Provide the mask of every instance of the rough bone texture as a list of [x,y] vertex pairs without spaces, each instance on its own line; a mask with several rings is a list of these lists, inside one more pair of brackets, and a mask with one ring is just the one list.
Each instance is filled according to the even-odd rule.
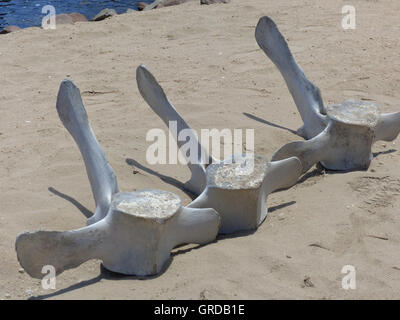
[[221,188],[234,190],[239,189],[256,189],[260,187],[264,180],[267,169],[270,165],[266,157],[243,154],[234,156],[232,158],[209,165],[206,172],[207,180],[207,185],[210,187]]
[[353,125],[365,126],[370,128],[374,128],[378,123],[380,114],[379,109],[374,103],[362,101],[356,101],[351,99],[343,102],[342,104],[330,105],[327,108],[327,113],[330,119],[346,124]]
[[150,190],[143,190],[133,193],[119,193],[114,196],[112,206],[120,212],[133,215],[139,218],[157,219],[159,221],[167,220],[175,214],[181,206],[181,201],[179,197],[172,193],[162,191]]

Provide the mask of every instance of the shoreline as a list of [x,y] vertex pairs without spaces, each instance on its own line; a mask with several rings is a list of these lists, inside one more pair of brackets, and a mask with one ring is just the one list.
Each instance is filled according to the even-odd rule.
[[[73,24],[77,22],[95,22],[104,20],[111,17],[115,15],[124,14],[132,12],[140,11],[142,10],[136,10],[129,8],[124,12],[119,14],[113,9],[105,8],[100,11],[92,18],[89,20],[85,14],[77,12],[65,13],[60,13],[55,15],[56,24]],[[43,29],[42,25],[34,25],[22,28],[17,25],[8,25],[0,30],[0,34],[6,34],[26,29],[33,28],[41,28]]]
[[[89,21],[89,19],[85,14],[77,12],[65,13],[63,12],[55,15],[56,24],[73,24],[77,22],[96,22],[104,20],[112,17],[118,15],[130,13],[139,11],[144,11],[166,7],[179,5],[190,2],[194,2],[195,0],[154,0],[152,3],[140,2],[136,4],[136,9],[131,8],[127,8],[126,12],[117,13],[115,9],[111,8],[105,8],[101,10],[93,17]],[[25,28],[21,28],[17,25],[7,25],[0,30],[0,34],[6,34],[30,28],[43,28],[42,25],[33,25]],[[230,0],[197,0],[199,4],[206,4],[229,3]]]

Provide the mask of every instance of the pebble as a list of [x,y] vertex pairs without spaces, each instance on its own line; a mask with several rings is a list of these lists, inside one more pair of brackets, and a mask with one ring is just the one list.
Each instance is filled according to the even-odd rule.
[[107,18],[111,17],[118,14],[117,13],[114,9],[109,9],[107,8],[102,10],[90,21],[101,21],[106,19]]
[[314,287],[314,286],[313,282],[312,282],[310,277],[308,276],[306,276],[303,281],[304,281],[304,285],[307,287]]
[[17,271],[20,273],[24,273],[24,269],[22,268],[21,268]]

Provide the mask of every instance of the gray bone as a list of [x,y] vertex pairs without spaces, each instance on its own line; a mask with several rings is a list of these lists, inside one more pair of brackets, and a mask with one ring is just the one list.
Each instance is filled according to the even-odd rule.
[[[296,182],[302,171],[301,163],[296,157],[276,162],[269,162],[265,157],[248,154],[235,155],[230,159],[220,161],[213,159],[213,163],[199,173],[191,168],[192,164],[188,165],[193,174],[190,183],[191,190],[200,196],[188,206],[192,208],[214,208],[221,216],[223,222],[219,233],[230,233],[241,230],[249,230],[256,229],[262,222],[267,214],[266,199],[268,194],[278,189],[291,187]],[[137,80],[139,89],[144,99],[160,118],[167,124],[171,119],[179,122],[178,128],[190,128],[169,102],[163,90],[154,77],[143,64],[137,68]],[[198,168],[205,168],[202,164],[196,164]],[[246,173],[252,163],[255,165]]]

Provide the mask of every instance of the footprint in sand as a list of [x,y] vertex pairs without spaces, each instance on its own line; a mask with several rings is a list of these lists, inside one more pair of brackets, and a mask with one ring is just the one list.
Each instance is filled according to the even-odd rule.
[[362,198],[362,203],[360,206],[360,208],[364,209],[371,213],[376,213],[376,209],[391,206],[395,198],[400,195],[400,179],[388,176],[365,176],[361,177],[357,177],[355,181],[349,182],[350,187],[355,191],[359,193]]

